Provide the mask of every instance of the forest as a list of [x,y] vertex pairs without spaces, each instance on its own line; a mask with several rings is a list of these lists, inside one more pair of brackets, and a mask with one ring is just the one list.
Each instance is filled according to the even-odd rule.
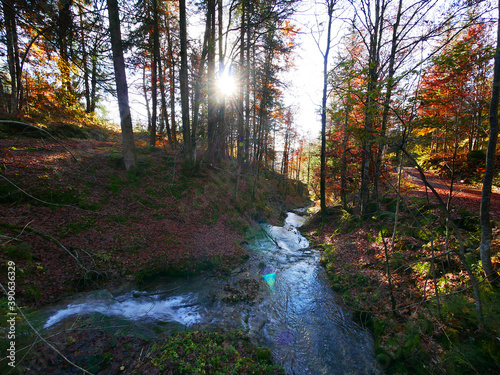
[[[248,314],[237,327],[180,320],[146,327],[123,315],[111,318],[105,310],[78,314],[48,327],[57,310],[79,305],[81,295],[90,300],[104,298],[109,311],[125,292],[137,300],[161,294],[171,296],[185,284],[210,286],[208,306],[247,312],[265,308],[281,291],[282,276],[305,257],[327,275],[328,287],[352,324],[370,337],[362,359],[369,367],[342,367],[325,352],[310,355],[310,364],[323,361],[340,373],[435,374],[491,374],[500,372],[500,153],[498,145],[498,119],[500,91],[500,4],[487,0],[204,0],[1,0],[0,23],[0,320],[0,372],[14,374],[126,373],[239,374],[329,373],[287,358],[300,335],[290,327],[272,337],[272,327]],[[285,256],[290,265],[277,264],[286,246],[275,234],[281,226],[309,245]],[[273,259],[254,252],[265,240],[277,252]],[[294,215],[305,217],[299,231],[288,220]],[[293,95],[295,84],[305,80],[311,87]],[[165,283],[161,292],[151,287],[160,281]],[[183,305],[188,310],[199,303],[190,301]]]

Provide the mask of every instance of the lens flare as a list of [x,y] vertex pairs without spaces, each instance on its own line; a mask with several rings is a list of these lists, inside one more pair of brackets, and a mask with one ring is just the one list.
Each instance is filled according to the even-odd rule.
[[270,287],[273,287],[275,283],[276,278],[276,274],[274,273],[270,273],[262,276],[263,278]]
[[235,94],[237,90],[237,83],[235,77],[229,72],[225,71],[224,73],[217,78],[217,89],[218,91],[222,96],[229,97]]

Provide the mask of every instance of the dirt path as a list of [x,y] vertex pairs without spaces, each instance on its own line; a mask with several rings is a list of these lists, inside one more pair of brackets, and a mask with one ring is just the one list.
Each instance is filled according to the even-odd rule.
[[[465,184],[459,181],[454,181],[453,186],[453,194],[451,204],[458,209],[466,209],[471,212],[475,213],[479,215],[482,192],[482,184],[477,186]],[[448,198],[451,184],[451,180],[439,176],[432,172],[426,172],[426,179],[440,195],[445,203]],[[404,176],[414,183],[423,188],[410,194],[417,196],[429,197],[429,199],[433,199],[431,190],[426,188],[423,182],[420,178],[420,174],[416,168],[404,167]],[[500,193],[494,192],[492,194],[490,214],[493,220],[500,220]]]

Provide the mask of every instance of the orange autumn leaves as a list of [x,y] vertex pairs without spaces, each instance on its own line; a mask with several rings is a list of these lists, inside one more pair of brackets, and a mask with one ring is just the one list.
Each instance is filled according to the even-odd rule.
[[434,57],[431,64],[425,71],[418,89],[419,111],[419,120],[415,134],[420,137],[431,136],[431,152],[447,152],[460,145],[470,151],[477,149],[479,144],[484,140],[488,123],[488,105],[490,96],[491,84],[490,80],[493,52],[489,38],[489,29],[483,22],[466,28],[456,40],[444,46],[441,52]]

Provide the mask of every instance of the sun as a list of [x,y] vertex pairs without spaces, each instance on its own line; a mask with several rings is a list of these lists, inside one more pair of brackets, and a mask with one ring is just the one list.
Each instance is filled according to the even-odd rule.
[[226,97],[230,97],[234,95],[236,93],[237,89],[237,83],[235,77],[230,72],[226,71],[224,71],[224,73],[217,78],[217,89],[220,95]]

